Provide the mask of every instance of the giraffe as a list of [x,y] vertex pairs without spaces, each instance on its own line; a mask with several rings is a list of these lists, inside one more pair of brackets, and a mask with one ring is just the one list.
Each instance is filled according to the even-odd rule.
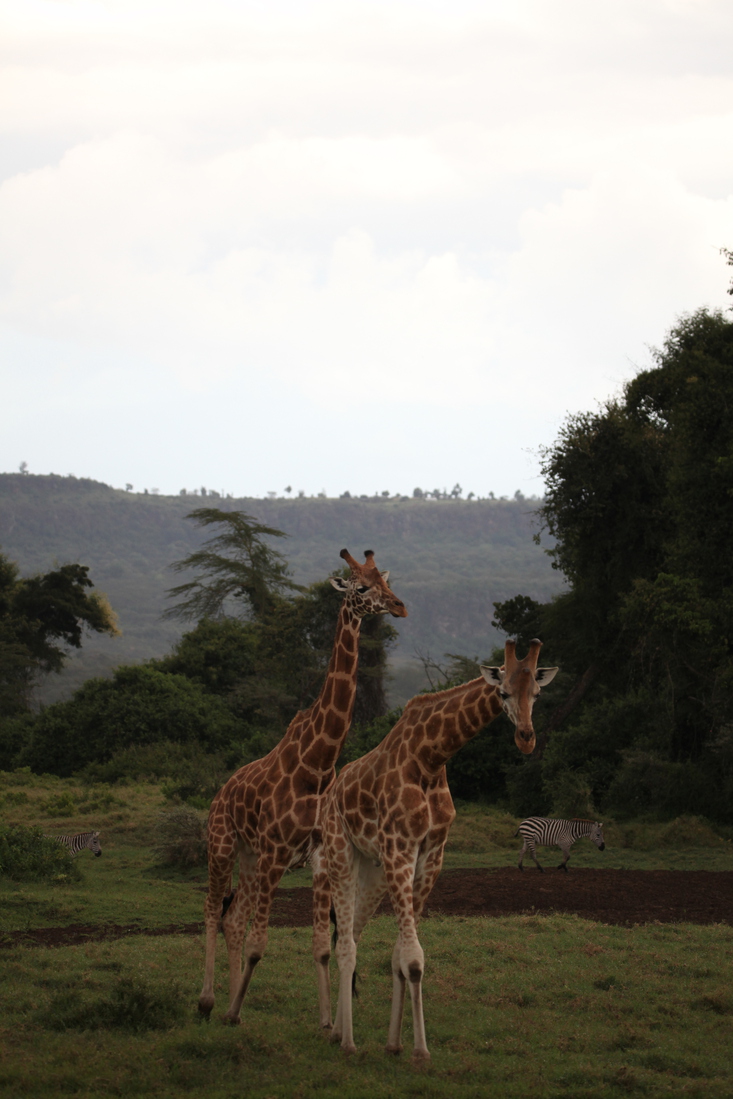
[[422,1002],[423,951],[417,937],[417,926],[426,900],[441,869],[444,848],[455,811],[446,779],[446,761],[504,710],[515,726],[515,742],[523,755],[531,754],[535,744],[531,710],[540,689],[552,680],[559,669],[536,667],[542,642],[532,640],[527,658],[517,660],[515,641],[506,641],[503,667],[481,667],[482,676],[458,687],[413,698],[390,733],[375,749],[342,769],[327,798],[322,825],[324,847],[338,931],[336,951],[340,974],[338,1006],[331,1036],[348,1053],[354,1052],[352,1017],[352,984],[358,943],[364,926],[387,891],[400,929],[392,958],[393,990],[387,1052],[401,1053],[401,1030],[406,984],[409,980],[413,1019],[415,1061],[428,1061]]
[[[233,1024],[239,1023],[242,1003],[256,965],[265,952],[269,914],[274,894],[284,872],[310,859],[313,870],[314,925],[312,949],[318,977],[320,1024],[331,1027],[330,989],[328,968],[330,956],[329,929],[330,895],[324,857],[320,849],[319,823],[324,797],[335,778],[335,765],[350,725],[356,690],[359,631],[364,615],[389,613],[395,617],[407,617],[405,606],[387,586],[388,572],[378,571],[372,550],[365,551],[365,564],[359,564],[344,548],[339,555],[350,566],[350,578],[330,577],[332,585],[344,595],[338,619],[334,644],[323,688],[310,708],[296,714],[279,744],[268,755],[239,769],[217,793],[210,807],[207,830],[209,885],[205,908],[206,952],[204,982],[198,1005],[200,1013],[209,1016],[214,1004],[214,970],[217,930],[223,929],[228,953],[230,1005],[224,1019]],[[240,865],[238,887],[230,897],[231,879],[237,856]],[[245,944],[245,930],[253,910],[254,916]],[[240,968],[244,942],[244,971]]]

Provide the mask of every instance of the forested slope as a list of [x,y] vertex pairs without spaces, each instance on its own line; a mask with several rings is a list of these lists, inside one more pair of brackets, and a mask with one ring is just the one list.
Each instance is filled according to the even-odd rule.
[[89,675],[102,674],[116,665],[165,654],[183,630],[180,624],[160,619],[168,603],[164,592],[180,580],[167,567],[200,546],[205,534],[185,516],[204,503],[227,509],[238,508],[289,534],[278,546],[289,560],[295,581],[306,584],[323,578],[340,565],[338,551],[346,545],[355,555],[373,547],[380,567],[390,569],[392,584],[410,608],[392,660],[401,667],[396,684],[397,697],[417,689],[417,680],[404,667],[420,651],[439,659],[446,651],[486,655],[499,637],[490,625],[494,602],[521,592],[543,602],[561,588],[561,578],[533,539],[537,501],[385,498],[227,499],[128,493],[91,480],[71,477],[0,474],[0,547],[26,574],[75,560],[89,566],[96,587],[105,591],[119,617],[121,638],[91,637],[65,673],[46,688],[46,699],[64,696]]

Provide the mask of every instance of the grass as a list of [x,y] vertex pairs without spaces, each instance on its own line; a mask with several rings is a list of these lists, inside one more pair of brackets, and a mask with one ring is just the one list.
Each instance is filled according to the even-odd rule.
[[[562,915],[488,919],[431,918],[420,927],[426,955],[425,1011],[432,1062],[426,1069],[412,1067],[409,1007],[404,1036],[409,1055],[393,1058],[384,1053],[391,989],[389,961],[396,931],[391,916],[370,923],[359,950],[359,997],[354,1010],[357,1054],[348,1060],[319,1032],[309,930],[274,928],[245,1004],[242,1028],[228,1029],[217,1022],[225,1007],[225,951],[218,949],[217,1004],[211,1024],[201,1023],[195,1009],[204,966],[202,935],[133,936],[121,940],[54,949],[19,945],[3,950],[0,974],[0,1095],[39,1097],[197,1099],[316,1099],[402,1096],[603,1099],[632,1095],[728,1098],[733,1092],[729,1051],[733,1042],[733,927],[654,924],[626,930]],[[85,788],[75,781],[17,774],[0,775],[0,821],[40,826],[44,832],[100,829],[103,856],[79,855],[82,881],[53,884],[0,882],[0,932],[72,924],[131,924],[153,929],[201,921],[205,871],[162,868],[154,855],[156,821],[167,804],[158,785]],[[672,822],[606,823],[606,852],[580,840],[573,849],[571,866],[732,870],[731,838],[694,817]],[[513,866],[518,858],[517,818],[487,807],[460,805],[445,866]],[[285,876],[284,887],[309,884],[307,870]]]
[[[388,965],[396,928],[388,916],[373,921],[365,933],[359,956],[359,997],[355,1005],[356,1056],[347,1059],[319,1033],[308,929],[274,929],[246,1002],[241,1029],[199,1022],[194,1012],[203,963],[200,936],[145,938],[74,948],[13,950],[6,953],[0,986],[3,1056],[0,1066],[0,1090],[12,1096],[143,1096],[221,1099],[245,1094],[253,1099],[408,1096],[523,1097],[590,1099],[629,1095],[727,1097],[733,1092],[733,1074],[729,1055],[733,1026],[733,929],[726,926],[653,925],[632,929],[610,927],[566,916],[489,919],[433,918],[422,926],[421,937],[426,953],[425,1006],[432,1063],[417,1070],[408,1058],[411,1039],[408,1007],[405,1032],[408,1055],[396,1058],[383,1053],[391,985]],[[224,965],[220,966],[218,996],[223,1009]]]

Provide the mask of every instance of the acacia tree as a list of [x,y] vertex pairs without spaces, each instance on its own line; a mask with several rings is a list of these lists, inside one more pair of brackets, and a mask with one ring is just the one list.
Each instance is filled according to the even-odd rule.
[[254,517],[239,511],[225,511],[214,508],[198,508],[187,516],[203,527],[218,525],[221,532],[206,541],[203,548],[170,565],[175,572],[195,571],[200,575],[169,590],[167,596],[183,600],[165,612],[165,617],[191,619],[216,618],[223,613],[228,600],[240,600],[238,607],[240,616],[251,614],[260,619],[271,611],[278,595],[300,589],[289,577],[287,563],[283,555],[264,539],[287,537],[283,531],[259,523]]

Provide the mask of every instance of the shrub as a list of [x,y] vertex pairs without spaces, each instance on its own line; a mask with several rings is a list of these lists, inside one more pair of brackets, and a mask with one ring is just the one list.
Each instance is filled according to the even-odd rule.
[[183,869],[205,865],[207,854],[204,824],[199,813],[189,806],[182,806],[162,813],[158,816],[158,842],[155,847],[156,854],[163,865]]
[[81,879],[81,873],[69,850],[54,839],[44,836],[39,828],[29,828],[22,826],[9,826],[0,824],[0,874],[16,881],[49,881],[59,883]]
[[154,744],[164,739],[182,744],[197,742],[212,750],[220,749],[241,733],[241,728],[222,699],[206,693],[200,685],[179,675],[166,674],[148,666],[120,667],[111,680],[94,679],[86,682],[70,700],[47,707],[35,720],[29,742],[21,754],[21,761],[36,770],[68,777],[93,762],[106,762],[121,749]]

